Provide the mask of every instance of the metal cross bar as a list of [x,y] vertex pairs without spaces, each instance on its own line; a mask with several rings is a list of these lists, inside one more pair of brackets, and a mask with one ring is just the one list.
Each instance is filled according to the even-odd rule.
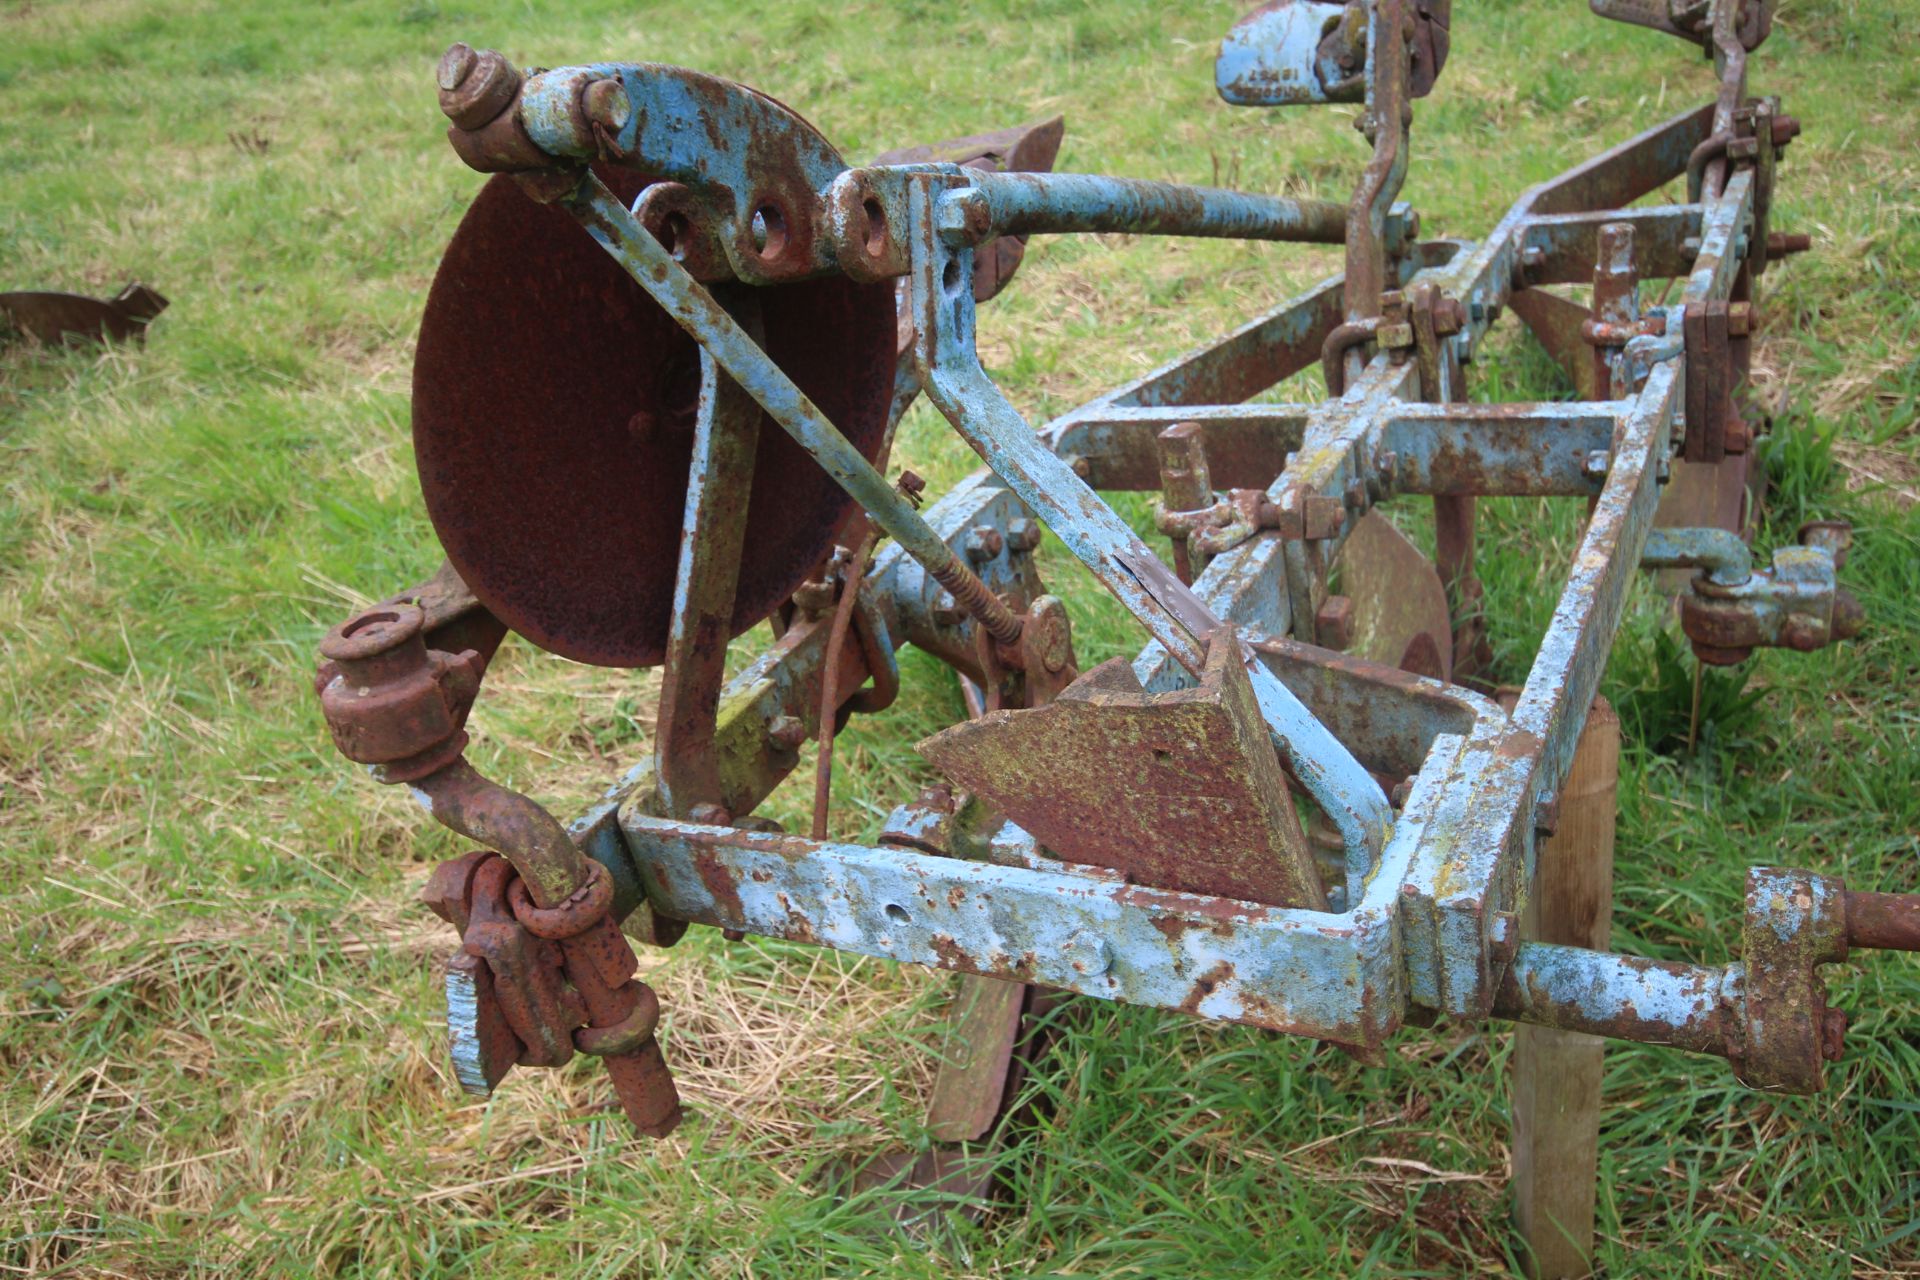
[[973,173],[942,211],[942,232],[952,243],[975,246],[993,236],[1080,232],[1170,235],[1339,244],[1345,242],[1346,210],[1333,201],[1305,200],[1164,182],[1067,173]]

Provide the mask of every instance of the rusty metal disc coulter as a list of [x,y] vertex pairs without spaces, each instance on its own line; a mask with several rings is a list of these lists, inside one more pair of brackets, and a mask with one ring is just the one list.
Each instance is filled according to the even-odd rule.
[[[669,625],[700,377],[698,347],[561,208],[539,205],[503,176],[482,188],[444,255],[423,318],[414,371],[413,432],[419,478],[429,514],[448,557],[481,602],[517,632],[551,653],[598,665],[638,667],[661,662]],[[829,277],[759,290],[767,349],[779,365],[870,459],[882,446],[897,343],[892,288]],[[742,633],[778,607],[831,548],[855,505],[771,419],[762,419],[731,633]],[[600,178],[629,202],[647,183],[627,170],[604,168]]]

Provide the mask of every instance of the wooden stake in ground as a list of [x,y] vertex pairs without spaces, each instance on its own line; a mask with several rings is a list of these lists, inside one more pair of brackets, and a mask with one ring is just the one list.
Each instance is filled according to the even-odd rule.
[[[1588,1035],[1520,1024],[1514,1031],[1512,1095],[1514,1214],[1530,1256],[1528,1274],[1538,1280],[1560,1280],[1590,1275],[1591,1265],[1604,1040]],[[1556,832],[1539,843],[1535,877],[1521,931],[1527,939],[1599,949],[1609,946],[1620,727],[1618,717],[1604,700],[1596,700],[1587,718],[1561,797]]]

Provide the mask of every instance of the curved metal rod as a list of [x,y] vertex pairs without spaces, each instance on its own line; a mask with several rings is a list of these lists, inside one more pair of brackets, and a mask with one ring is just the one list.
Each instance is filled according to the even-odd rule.
[[1738,534],[1719,528],[1657,528],[1650,531],[1641,552],[1640,563],[1643,568],[1698,568],[1707,570],[1708,580],[1717,586],[1738,587],[1752,578],[1751,550]]
[[481,775],[462,756],[431,774],[410,784],[417,800],[438,823],[504,855],[527,885],[537,907],[550,909],[562,905],[591,881],[592,861],[573,843],[564,826],[539,803]]

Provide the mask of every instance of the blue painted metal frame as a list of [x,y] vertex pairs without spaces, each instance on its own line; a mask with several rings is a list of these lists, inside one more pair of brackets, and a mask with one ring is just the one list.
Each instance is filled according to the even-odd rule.
[[[670,916],[1373,1046],[1417,1007],[1456,1017],[1570,1017],[1568,1002],[1615,1003],[1708,1048],[1698,995],[1736,987],[1735,970],[1674,973],[1624,958],[1516,944],[1513,928],[1529,875],[1537,819],[1561,784],[1646,543],[1682,397],[1678,344],[1642,341],[1630,352],[1636,388],[1629,399],[1558,405],[1454,406],[1451,385],[1421,387],[1419,366],[1384,350],[1370,357],[1337,400],[1298,405],[1234,404],[1318,359],[1318,341],[1343,315],[1338,277],[1220,340],[1035,432],[987,376],[974,349],[970,251],[982,228],[1062,229],[1117,214],[1115,185],[1037,184],[1016,199],[949,165],[855,171],[887,194],[888,233],[905,239],[920,386],[990,466],[966,486],[968,521],[1030,507],[1141,621],[1153,639],[1135,665],[1149,689],[1188,682],[1217,623],[1239,627],[1263,710],[1288,761],[1340,826],[1350,848],[1345,911],[1319,913],[1171,894],[1056,862],[1010,829],[993,864],[693,825],[649,813],[638,774],[578,827],[589,847]],[[1264,533],[1214,559],[1190,591],[1178,582],[1074,470],[1078,459],[1096,486],[1149,487],[1153,433],[1174,421],[1200,421],[1209,435],[1290,457],[1266,497],[1284,511],[1369,484],[1400,493],[1512,492],[1592,496],[1596,503],[1536,662],[1510,716],[1466,692],[1260,640],[1288,635],[1317,606],[1346,527],[1316,540]],[[899,543],[876,580],[903,636],[926,614],[930,573],[953,554],[953,531],[915,513],[599,184],[589,177],[564,203],[708,352],[857,498]],[[1661,182],[1679,174],[1713,118],[1711,108],[1685,113],[1521,198],[1485,242],[1424,245],[1398,263],[1401,281],[1468,301],[1466,326],[1449,341],[1466,357],[1527,269],[1572,278],[1594,251],[1600,208],[1637,197],[1616,172],[1630,155]],[[1606,214],[1642,230],[1653,264],[1688,261],[1684,303],[1728,297],[1752,216],[1752,178],[1739,172],[1702,202]],[[1392,763],[1415,775],[1397,819],[1367,772],[1383,751],[1366,733],[1398,739]],[[819,660],[792,652],[737,679],[727,696],[766,699],[779,667]]]

